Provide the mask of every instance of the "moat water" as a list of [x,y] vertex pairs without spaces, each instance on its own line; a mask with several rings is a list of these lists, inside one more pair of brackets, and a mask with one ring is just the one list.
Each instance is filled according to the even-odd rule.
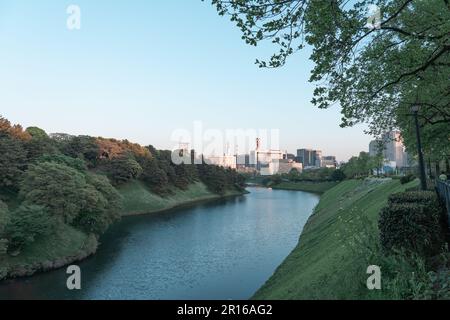
[[250,187],[250,194],[181,208],[156,214],[126,217],[114,225],[100,239],[101,244],[96,255],[80,263],[82,290],[69,291],[66,286],[66,268],[21,279],[0,282],[0,299],[188,299],[248,299],[264,284],[280,264],[297,245],[301,231],[319,200],[318,195],[296,191],[272,190],[263,188]]

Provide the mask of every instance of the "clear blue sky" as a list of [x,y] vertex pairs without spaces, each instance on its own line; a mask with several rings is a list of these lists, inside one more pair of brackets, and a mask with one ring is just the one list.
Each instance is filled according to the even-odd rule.
[[[251,48],[242,41],[240,32],[227,18],[219,17],[209,1],[191,0],[157,1],[89,1],[75,0],[71,2],[50,0],[40,1],[0,0],[0,114],[12,121],[27,126],[36,125],[50,132],[61,132],[128,139],[143,144],[152,144],[159,148],[172,148],[171,133],[178,128],[192,129],[194,120],[201,120],[205,127],[222,130],[242,128],[265,129],[280,129],[280,148],[294,152],[297,148],[306,147],[322,149],[325,155],[337,155],[339,160],[345,160],[362,150],[367,150],[370,137],[363,134],[364,126],[341,130],[338,106],[329,110],[318,110],[310,104],[313,86],[307,82],[312,65],[308,50],[292,58],[284,68],[277,70],[262,70],[254,65],[255,58],[268,57],[274,49],[270,44]],[[81,31],[70,31],[66,28],[67,8],[71,3],[81,7]]]

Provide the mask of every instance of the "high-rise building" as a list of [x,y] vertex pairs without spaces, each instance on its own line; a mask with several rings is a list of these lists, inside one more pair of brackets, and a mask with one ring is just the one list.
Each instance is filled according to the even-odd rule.
[[257,171],[262,175],[269,175],[276,174],[278,169],[278,162],[286,157],[286,152],[284,151],[272,149],[263,150],[261,146],[261,139],[258,138],[256,141],[256,149],[250,152],[249,158],[250,162],[250,166],[254,166]]
[[303,164],[303,168],[304,167],[312,166],[313,160],[313,150],[309,149],[298,149],[297,152],[298,161]]
[[236,169],[236,157],[231,155],[230,156],[224,155],[222,156],[209,156],[204,158],[204,159],[207,164],[219,166],[223,167],[228,168]]
[[308,167],[319,167],[321,166],[322,156],[322,151],[318,150],[306,149],[298,149],[297,152],[297,158],[296,158],[299,162],[303,164],[303,168]]
[[390,164],[390,166],[394,166],[398,168],[403,168],[409,166],[408,155],[405,150],[402,137],[400,131],[394,130],[384,134],[381,139],[375,140],[370,142],[369,147],[369,156],[376,156],[380,154],[383,156],[385,162]]
[[318,150],[314,150],[313,153],[313,166],[317,167],[321,167],[322,165],[322,151]]

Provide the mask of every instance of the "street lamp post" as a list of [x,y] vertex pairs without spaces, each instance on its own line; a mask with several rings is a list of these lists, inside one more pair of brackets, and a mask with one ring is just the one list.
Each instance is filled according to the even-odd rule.
[[420,128],[418,118],[419,105],[415,104],[411,109],[413,113],[415,122],[416,132],[417,145],[419,161],[419,169],[421,184],[421,189],[426,191],[427,187],[426,177],[425,170],[424,159],[422,149],[420,132]]

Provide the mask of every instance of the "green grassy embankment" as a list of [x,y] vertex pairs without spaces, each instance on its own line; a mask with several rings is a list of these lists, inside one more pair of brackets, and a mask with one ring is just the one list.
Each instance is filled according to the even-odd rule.
[[121,187],[118,189],[124,199],[122,213],[123,216],[132,215],[152,213],[171,209],[182,205],[229,196],[239,195],[243,193],[238,191],[229,191],[223,196],[210,192],[204,184],[200,182],[191,184],[187,190],[182,190],[176,189],[174,194],[165,197],[161,197],[151,192],[142,182],[134,180]]
[[340,182],[331,182],[333,181],[325,182],[314,182],[304,181],[301,181],[297,182],[282,182],[271,187],[274,189],[293,190],[309,192],[316,193],[323,193],[336,186]]
[[[380,210],[387,202],[388,196],[393,193],[400,192],[417,185],[417,180],[402,186],[399,181],[379,180],[374,179],[365,181],[357,180],[344,181],[322,195],[320,202],[304,228],[298,245],[282,264],[264,286],[255,294],[254,299],[370,299],[372,293],[366,288],[367,274],[367,267],[372,264],[378,265],[375,246],[378,242],[378,230],[377,226]],[[376,298],[386,298],[388,293],[382,292]]]
[[8,255],[3,256],[0,262],[0,280],[5,277],[12,278],[17,277],[28,276],[41,271],[46,271],[59,268],[71,263],[81,260],[95,253],[97,248],[97,241],[94,235],[90,236],[67,225],[61,225],[57,233],[46,238],[41,238],[25,248],[19,255],[15,257]]

